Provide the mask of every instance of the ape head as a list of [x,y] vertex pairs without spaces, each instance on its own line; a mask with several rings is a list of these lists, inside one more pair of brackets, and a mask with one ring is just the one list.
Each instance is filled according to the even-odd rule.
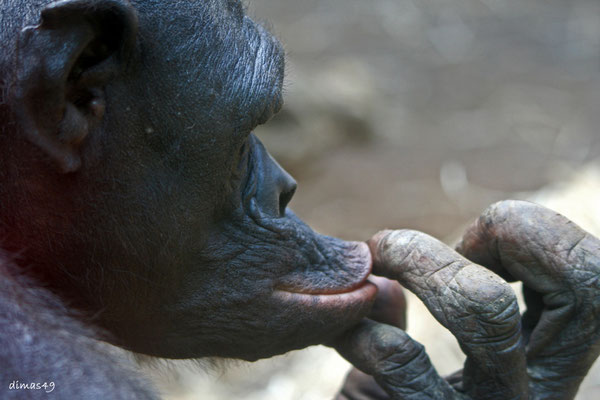
[[246,16],[238,0],[194,0],[173,2],[153,0],[66,0],[58,2],[14,0],[0,0],[0,118],[0,209],[2,246],[16,255],[18,265],[111,333],[113,342],[138,352],[173,358],[216,356],[256,359],[326,341],[362,318],[371,307],[376,289],[365,281],[372,263],[366,245],[322,236],[312,231],[286,208],[297,186],[293,179],[274,161],[251,131],[281,108],[284,61],[281,45],[264,29]]

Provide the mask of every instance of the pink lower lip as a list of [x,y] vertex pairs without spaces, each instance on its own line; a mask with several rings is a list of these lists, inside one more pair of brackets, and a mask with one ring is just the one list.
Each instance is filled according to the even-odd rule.
[[303,303],[309,306],[314,306],[317,304],[322,307],[329,308],[335,308],[350,307],[355,304],[360,304],[374,300],[378,288],[372,283],[365,279],[359,286],[350,291],[346,291],[341,293],[315,294],[293,292],[282,290],[275,290],[272,294],[283,302],[288,302]]

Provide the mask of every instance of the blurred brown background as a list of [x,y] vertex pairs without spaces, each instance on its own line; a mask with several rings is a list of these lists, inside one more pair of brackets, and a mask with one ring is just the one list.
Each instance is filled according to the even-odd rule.
[[[600,173],[597,166],[600,155],[600,6],[599,0],[247,0],[250,15],[272,27],[288,51],[285,109],[257,132],[276,159],[298,179],[299,189],[290,207],[318,231],[348,239],[363,240],[382,228],[415,228],[451,242],[489,203],[506,198],[528,198],[553,206],[598,233],[600,229]],[[339,385],[347,365],[326,349],[316,348],[252,365],[244,365],[203,375],[177,367],[170,374],[153,372],[163,384],[166,397],[176,399],[328,399]],[[461,357],[449,334],[430,320],[416,299],[411,304],[409,334],[424,343],[441,372],[448,373],[460,365]],[[590,377],[579,399],[600,398],[598,373]]]

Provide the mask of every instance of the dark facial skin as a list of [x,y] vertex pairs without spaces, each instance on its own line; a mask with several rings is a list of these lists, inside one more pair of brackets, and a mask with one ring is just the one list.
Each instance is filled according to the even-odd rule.
[[[252,360],[323,342],[359,321],[369,310],[377,288],[366,281],[372,263],[365,243],[346,242],[315,233],[286,208],[296,188],[296,182],[272,159],[251,130],[281,108],[284,58],[281,46],[268,32],[244,15],[239,1],[199,1],[164,3],[160,12],[141,2],[109,2],[127,17],[118,18],[109,13],[82,18],[83,11],[67,1],[49,9],[39,26],[29,28],[20,41],[20,79],[13,88],[13,98],[26,105],[15,112],[22,121],[44,121],[29,128],[38,130],[37,136],[12,146],[33,161],[21,173],[23,179],[11,181],[13,193],[36,193],[12,199],[2,236],[10,236],[7,247],[18,250],[47,284],[112,332],[115,342],[138,352],[172,358],[220,356]],[[59,150],[35,143],[36,138],[54,135],[58,128],[60,143],[67,146],[61,157],[55,155]],[[67,69],[66,80],[56,84],[47,71]],[[41,53],[47,66],[39,72],[29,59]],[[53,43],[69,43],[75,50],[62,54]],[[131,41],[129,49],[113,50],[108,46]],[[50,156],[34,158],[35,144]],[[103,64],[112,69],[108,78],[99,72]],[[122,28],[105,31],[107,21]],[[56,125],[48,123],[48,115],[56,116]],[[71,139],[86,129],[85,138]],[[41,108],[46,116],[31,115]],[[100,21],[87,27],[90,18]]]

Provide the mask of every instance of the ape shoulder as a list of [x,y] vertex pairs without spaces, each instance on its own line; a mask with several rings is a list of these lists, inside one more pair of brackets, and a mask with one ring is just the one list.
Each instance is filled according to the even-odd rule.
[[61,300],[24,275],[7,257],[0,255],[0,366],[0,398],[46,398],[49,392],[54,392],[56,398],[115,399],[152,399],[156,398],[149,383],[138,377],[129,365],[131,361],[118,350],[98,339],[99,333],[84,324],[71,314]]

